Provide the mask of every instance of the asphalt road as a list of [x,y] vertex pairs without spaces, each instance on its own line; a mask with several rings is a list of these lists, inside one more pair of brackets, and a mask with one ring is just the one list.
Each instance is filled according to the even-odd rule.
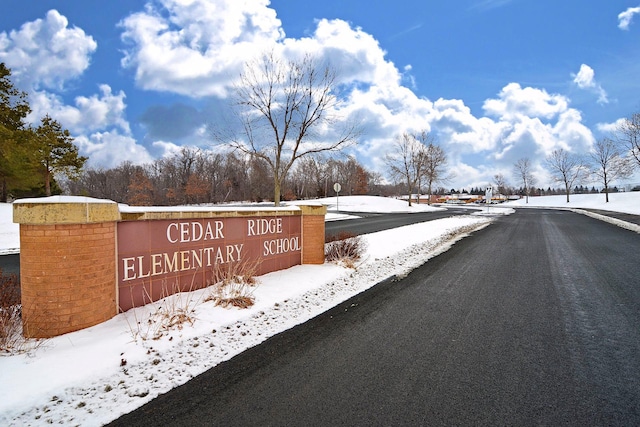
[[497,220],[494,224],[455,244],[450,250],[434,258],[402,280],[388,280],[304,324],[276,336],[201,375],[114,422],[118,426],[192,426],[196,425],[251,426],[538,425],[640,425],[640,235],[579,214],[559,211],[524,211]]
[[0,255],[0,269],[3,273],[8,274],[15,274],[19,276],[20,271],[19,254],[10,254],[8,255]]
[[[366,234],[417,223],[422,222],[445,218],[457,215],[468,215],[476,209],[458,208],[449,208],[445,210],[432,212],[406,213],[395,213],[391,214],[381,213],[350,213],[360,218],[336,221],[328,221],[325,225],[326,236],[339,234],[341,232],[350,232],[356,234]],[[349,212],[342,211],[339,213],[349,214]],[[477,210],[483,209],[478,206]]]

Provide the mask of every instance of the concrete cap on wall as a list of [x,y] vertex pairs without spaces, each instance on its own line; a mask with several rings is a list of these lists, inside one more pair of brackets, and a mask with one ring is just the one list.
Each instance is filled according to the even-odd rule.
[[253,206],[249,205],[244,207],[219,205],[215,206],[174,206],[168,207],[130,206],[121,204],[119,207],[122,221],[148,220],[177,220],[207,218],[241,217],[260,216],[288,216],[311,215],[326,215],[327,210],[326,206],[319,204],[296,205],[276,207],[268,206]]
[[305,205],[298,205],[301,210],[303,215],[326,215],[327,211],[327,207],[326,205],[318,204],[316,205],[309,204]]
[[115,201],[78,196],[51,196],[51,197],[20,199],[13,203],[13,222],[21,224],[33,225],[78,224],[84,224],[119,221],[121,219],[118,205]]
[[221,205],[185,206],[131,206],[119,204],[122,221],[149,220],[175,220],[234,217],[271,216],[297,216],[301,215],[301,211],[297,206],[287,207],[279,207],[253,206],[237,207]]

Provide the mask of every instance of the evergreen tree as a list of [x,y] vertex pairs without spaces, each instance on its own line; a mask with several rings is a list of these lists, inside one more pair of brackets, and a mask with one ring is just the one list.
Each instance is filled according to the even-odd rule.
[[15,88],[10,80],[11,72],[4,63],[0,63],[0,202],[6,202],[10,190],[15,187],[24,187],[25,181],[29,179],[28,168],[27,151],[25,147],[26,135],[24,118],[31,112],[26,93]]
[[46,115],[41,121],[41,125],[33,131],[34,133],[32,140],[33,149],[32,154],[34,163],[37,171],[40,172],[44,180],[45,192],[47,196],[51,196],[51,182],[54,175],[59,173],[64,175],[71,179],[77,178],[88,158],[79,155],[77,146],[73,143],[73,139],[67,129],[63,129],[60,123]]

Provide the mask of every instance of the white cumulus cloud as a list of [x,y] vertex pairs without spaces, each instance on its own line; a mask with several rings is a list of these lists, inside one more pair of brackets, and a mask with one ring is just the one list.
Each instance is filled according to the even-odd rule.
[[484,110],[488,115],[496,117],[495,122],[496,128],[500,131],[494,149],[484,153],[489,161],[499,166],[508,167],[520,158],[529,157],[542,175],[541,160],[555,149],[562,148],[569,151],[582,152],[589,151],[594,142],[593,134],[582,122],[580,111],[569,107],[569,99],[559,94],[550,94],[545,90],[528,87],[524,88],[515,83],[510,83],[502,89],[497,98],[485,100]]
[[633,19],[634,15],[640,13],[640,6],[636,7],[630,7],[623,12],[618,15],[618,20],[619,22],[618,27],[623,30],[629,30],[629,27]]
[[75,106],[64,103],[60,97],[50,92],[42,91],[32,92],[29,98],[32,112],[28,118],[30,122],[35,123],[46,114],[56,119],[74,134],[81,134],[115,127],[126,134],[130,134],[129,124],[125,118],[126,105],[124,101],[126,95],[121,90],[115,95],[109,85],[104,84],[99,87],[101,95],[94,94],[88,97],[84,96],[75,97]]
[[598,130],[599,131],[606,134],[612,134],[616,132],[625,122],[627,118],[619,118],[619,119],[612,123],[598,123],[596,126]]
[[564,96],[555,94],[553,95],[542,89],[527,87],[522,87],[517,83],[510,83],[500,91],[499,99],[489,99],[484,102],[483,108],[487,114],[500,117],[506,119],[512,119],[519,116],[536,117],[540,117],[546,119],[550,119],[557,115],[568,108],[568,99]]
[[589,66],[585,64],[582,64],[578,73],[571,75],[574,77],[573,81],[579,88],[593,91],[594,93],[598,94],[598,103],[604,104],[609,102],[607,94],[600,84],[596,82],[595,77],[595,73],[593,69]]
[[13,76],[23,87],[38,88],[61,89],[68,80],[79,77],[89,66],[91,54],[96,50],[97,44],[92,37],[88,35],[81,29],[76,27],[68,28],[68,19],[55,10],[50,10],[44,19],[39,19],[23,24],[19,30],[0,33],[0,62],[4,62],[12,71]]
[[81,78],[91,63],[91,57],[97,48],[95,40],[82,29],[77,27],[69,27],[68,19],[55,10],[49,10],[44,18],[24,23],[19,29],[0,33],[0,61],[5,63],[12,71],[12,77],[20,87],[28,93],[31,112],[25,120],[36,127],[43,116],[49,115],[70,131],[82,155],[88,155],[90,164],[109,167],[115,166],[125,160],[140,163],[150,161],[152,157],[144,146],[138,144],[132,136],[126,113],[125,95],[123,91],[114,92],[109,85],[101,84],[97,94],[76,96],[71,104],[64,100],[65,85],[68,81]]
[[153,158],[145,147],[137,143],[135,139],[128,135],[124,135],[115,130],[104,132],[97,132],[87,135],[81,135],[75,138],[74,142],[79,148],[81,153],[90,157],[88,162],[90,166],[112,168],[117,166],[125,161],[129,161],[135,164],[142,164],[151,162]]
[[120,24],[123,29],[122,40],[128,45],[122,63],[123,67],[135,69],[136,83],[145,90],[168,91],[192,97],[225,96],[230,83],[237,78],[243,63],[283,37],[280,21],[276,17],[275,10],[266,7],[269,0],[230,0],[208,1],[162,0],[156,3],[148,3],[145,10],[126,17]]

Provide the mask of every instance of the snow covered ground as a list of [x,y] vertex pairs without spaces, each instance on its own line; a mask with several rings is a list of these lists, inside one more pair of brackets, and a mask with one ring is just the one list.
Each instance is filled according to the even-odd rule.
[[18,253],[20,245],[19,240],[19,225],[13,223],[13,208],[11,204],[5,203],[0,203],[0,255]]
[[[179,294],[162,301],[121,314],[101,325],[47,340],[27,354],[0,357],[0,425],[45,425],[52,424],[100,426],[185,382],[202,372],[265,340],[271,336],[305,321],[393,275],[404,275],[470,233],[491,223],[491,215],[509,214],[513,209],[491,206],[489,214],[452,217],[371,234],[364,236],[367,247],[366,254],[354,270],[333,264],[298,266],[259,277],[254,293],[256,304],[248,309],[224,309],[204,301],[209,290]],[[339,200],[341,210],[352,212],[413,212],[435,208],[422,205],[410,208],[400,200],[359,196],[343,197]],[[169,330],[158,340],[143,339],[157,331],[156,313],[169,306],[192,309],[195,322],[180,329]],[[0,253],[19,250],[18,229],[11,222],[11,206],[0,204]],[[640,192],[612,195],[611,207],[618,197],[633,200],[618,204],[623,212],[640,213]],[[339,214],[330,213],[327,220],[345,218]],[[332,206],[335,197],[321,201]],[[554,199],[548,199],[547,204],[556,203]],[[531,197],[529,206],[535,206]]]
[[519,200],[505,203],[504,206],[521,207],[547,207],[562,208],[585,209],[595,209],[634,214],[640,215],[640,192],[626,192],[622,193],[609,193],[609,203],[605,203],[605,194],[578,194],[570,195],[570,202],[566,203],[566,195],[533,197],[529,197],[529,204],[524,198]]

